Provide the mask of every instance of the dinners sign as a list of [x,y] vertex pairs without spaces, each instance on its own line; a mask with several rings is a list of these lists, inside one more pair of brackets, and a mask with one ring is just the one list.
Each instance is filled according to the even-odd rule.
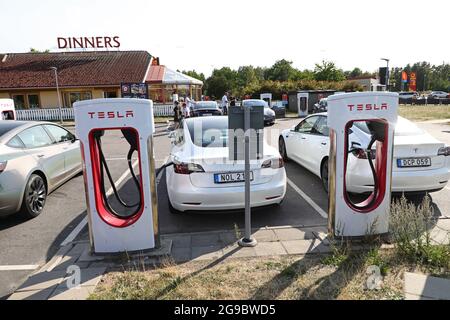
[[92,48],[98,48],[96,49],[105,48],[120,48],[120,42],[118,36],[108,37],[110,36],[100,36],[98,37],[58,37],[57,40],[59,49]]

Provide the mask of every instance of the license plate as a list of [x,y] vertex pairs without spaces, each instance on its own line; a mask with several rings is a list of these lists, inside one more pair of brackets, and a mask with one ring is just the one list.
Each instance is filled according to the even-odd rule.
[[[236,172],[238,173],[222,173],[214,174],[214,182],[219,184],[222,183],[229,183],[244,182],[245,180],[245,173],[241,172]],[[250,172],[250,179],[252,182],[253,178],[253,172]]]
[[212,114],[210,113],[204,113],[203,116],[212,116]]
[[409,158],[397,159],[397,166],[400,167],[424,167],[431,166],[431,158],[429,157],[424,157],[422,158]]

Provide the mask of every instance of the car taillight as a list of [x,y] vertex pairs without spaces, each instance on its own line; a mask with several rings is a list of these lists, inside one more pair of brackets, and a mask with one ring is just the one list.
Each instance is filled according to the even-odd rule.
[[442,147],[438,149],[438,156],[442,155],[445,156],[450,156],[450,147]]
[[174,163],[174,169],[175,173],[182,174],[190,174],[196,172],[204,172],[204,169],[200,165],[192,163]]
[[0,173],[4,171],[6,169],[7,161],[1,161],[0,164]]
[[[356,158],[361,159],[368,159],[366,150],[358,148],[352,151],[352,153]],[[371,155],[372,159],[375,159],[376,157],[375,153],[376,154],[375,150],[372,150]]]
[[277,159],[272,159],[266,160],[262,163],[261,168],[269,168],[276,169],[284,167],[284,162],[282,158],[281,157]]

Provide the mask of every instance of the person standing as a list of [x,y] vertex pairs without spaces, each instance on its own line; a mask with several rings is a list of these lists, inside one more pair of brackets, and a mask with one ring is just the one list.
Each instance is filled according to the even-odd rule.
[[190,115],[194,108],[195,101],[193,99],[192,100],[190,95],[187,95],[186,100],[187,107],[187,111],[189,114]]
[[225,92],[224,96],[223,96],[221,101],[221,105],[223,112],[224,116],[225,115],[227,114],[228,102],[228,92]]

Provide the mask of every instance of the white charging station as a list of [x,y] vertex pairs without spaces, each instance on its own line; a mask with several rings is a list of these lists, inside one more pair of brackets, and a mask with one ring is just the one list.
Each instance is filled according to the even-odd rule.
[[[91,248],[94,253],[112,253],[152,249],[158,244],[157,203],[153,146],[154,121],[153,116],[153,103],[149,100],[139,99],[119,98],[117,99],[100,99],[77,102],[74,105],[76,133],[81,142],[84,180],[85,185]],[[125,139],[130,145],[130,150],[127,157],[128,167],[135,184],[139,201],[133,204],[128,204],[117,195],[117,189],[112,195],[108,195],[105,186],[106,177],[111,182],[110,173],[102,149],[102,143],[101,139],[105,131],[116,130],[121,131]],[[114,195],[122,202],[122,206],[118,205],[114,208],[109,202]],[[134,173],[131,157],[135,151],[139,162]]]
[[272,109],[272,93],[261,93],[260,95],[260,99],[266,101],[270,109],[271,107]]
[[[397,122],[398,100],[398,93],[376,92],[360,92],[356,93],[336,94],[328,97],[328,125],[330,129],[329,187],[329,231],[335,236],[351,237],[364,236],[368,234],[384,234],[388,232],[391,197],[391,183],[394,130]],[[373,191],[366,199],[352,199],[352,195],[347,192],[346,181],[347,166],[354,150],[363,152],[370,165],[374,180]],[[352,125],[357,122],[363,122],[370,140],[367,146],[363,146],[352,143],[349,138],[352,132]]]
[[308,110],[309,104],[308,106],[309,93],[307,92],[299,92],[301,93],[297,93],[297,98],[298,116],[301,117],[306,117],[308,114]]
[[14,103],[15,102],[11,99],[0,99],[0,120],[16,120],[16,113]]

